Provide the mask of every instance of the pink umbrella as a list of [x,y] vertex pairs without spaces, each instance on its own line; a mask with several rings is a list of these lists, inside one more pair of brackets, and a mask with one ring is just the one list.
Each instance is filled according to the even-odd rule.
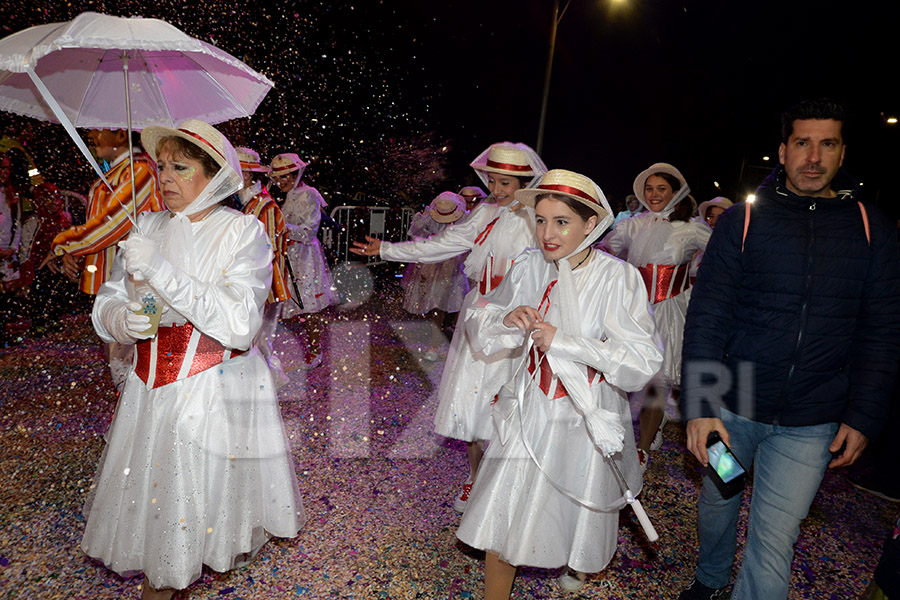
[[62,124],[102,179],[106,181],[100,168],[74,127],[140,130],[151,124],[174,126],[185,119],[193,118],[215,123],[251,115],[274,84],[266,77],[224,51],[190,36],[162,20],[136,17],[125,18],[85,12],[71,21],[37,26],[16,33],[0,40],[0,109],[38,119]]

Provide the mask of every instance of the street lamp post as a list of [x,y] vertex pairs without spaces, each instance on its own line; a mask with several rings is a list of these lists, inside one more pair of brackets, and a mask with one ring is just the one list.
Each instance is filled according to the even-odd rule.
[[558,25],[570,4],[571,0],[567,1],[561,12],[559,9],[559,0],[554,0],[553,14],[548,55],[544,84],[542,105],[536,147],[536,151],[539,156],[542,151],[544,132],[549,95],[550,83],[555,50],[555,44]]

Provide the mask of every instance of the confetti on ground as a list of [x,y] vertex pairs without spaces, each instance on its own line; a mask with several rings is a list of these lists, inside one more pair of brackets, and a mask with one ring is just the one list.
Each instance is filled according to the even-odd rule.
[[[281,328],[277,346],[292,382],[278,393],[309,521],[296,539],[272,539],[249,566],[224,574],[206,572],[182,597],[198,599],[383,598],[480,598],[483,584],[483,553],[462,546],[453,535],[459,519],[450,505],[467,473],[464,444],[431,434],[431,413],[445,353],[436,364],[422,359],[428,329],[399,309],[396,284],[383,282],[370,303],[352,311],[335,310],[325,336],[325,365],[307,373],[300,368],[303,346],[300,324],[288,323]],[[102,436],[112,417],[116,399],[99,345],[85,313],[66,318],[65,330],[0,351],[0,507],[0,596],[13,599],[139,599],[140,578],[124,580],[83,555],[78,547],[83,527],[81,512],[103,445]],[[622,512],[618,552],[605,572],[591,576],[583,590],[575,594],[561,592],[555,584],[556,571],[522,568],[516,582],[513,598],[647,599],[671,597],[691,580],[696,554],[697,466],[683,448],[684,431],[674,419],[666,427],[666,443],[653,456],[641,499],[662,537],[656,545],[648,544],[631,511]],[[797,543],[790,598],[853,598],[865,588],[874,569],[883,539],[896,519],[896,507],[857,491],[848,484],[846,471],[829,471]],[[369,337],[367,372],[356,378],[361,352],[356,336],[330,335],[356,326]],[[341,369],[353,366],[351,378]]]

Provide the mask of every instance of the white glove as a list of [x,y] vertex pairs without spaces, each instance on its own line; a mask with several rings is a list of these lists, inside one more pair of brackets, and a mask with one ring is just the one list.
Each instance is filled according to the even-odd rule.
[[149,280],[162,269],[167,263],[166,259],[161,255],[155,242],[149,238],[133,231],[130,237],[117,243],[121,250],[125,268],[128,273],[133,274],[139,273]]
[[125,305],[126,310],[124,320],[125,335],[135,340],[149,339],[154,335],[142,333],[150,327],[150,320],[149,316],[142,314],[135,314],[135,311],[140,310],[143,306],[138,302],[131,301]]

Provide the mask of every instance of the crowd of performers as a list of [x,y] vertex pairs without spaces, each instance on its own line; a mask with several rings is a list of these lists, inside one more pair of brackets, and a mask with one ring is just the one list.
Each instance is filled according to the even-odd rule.
[[[469,472],[451,506],[462,515],[457,534],[465,544],[485,551],[485,597],[509,598],[518,565],[564,569],[558,582],[566,590],[579,590],[588,574],[603,571],[616,551],[620,510],[640,493],[651,450],[660,447],[668,399],[676,400],[681,382],[681,348],[692,288],[717,219],[732,203],[723,197],[696,204],[684,175],[672,164],[656,163],[636,175],[626,217],[618,220],[600,186],[584,175],[563,169],[548,170],[541,158],[525,144],[504,142],[491,144],[470,164],[490,194],[475,186],[441,193],[412,222],[405,242],[369,238],[353,243],[357,255],[405,263],[402,307],[434,323],[422,359],[438,360],[448,316],[458,314],[443,369],[434,424],[437,434],[466,442]],[[90,188],[84,223],[72,227],[59,207],[59,190],[38,186],[32,195],[39,224],[29,256],[3,254],[5,273],[15,266],[41,286],[76,280],[84,293],[94,295],[92,323],[106,350],[120,397],[86,509],[83,551],[121,575],[144,573],[143,598],[168,598],[198,579],[204,566],[223,572],[249,562],[270,537],[295,537],[306,519],[276,394],[288,379],[272,346],[279,320],[302,316],[309,369],[322,362],[323,312],[339,301],[316,233],[326,204],[318,191],[302,182],[306,163],[295,153],[278,154],[266,165],[252,148],[235,148],[215,127],[192,119],[176,127],[147,127],[131,173],[126,132],[95,130],[89,136],[97,156],[109,162],[109,188],[100,180]],[[19,204],[4,197],[4,247],[24,236]],[[638,440],[634,436],[629,399],[642,403]],[[156,299],[151,311],[143,301],[148,285]],[[4,172],[4,190],[12,190],[8,169]]]

